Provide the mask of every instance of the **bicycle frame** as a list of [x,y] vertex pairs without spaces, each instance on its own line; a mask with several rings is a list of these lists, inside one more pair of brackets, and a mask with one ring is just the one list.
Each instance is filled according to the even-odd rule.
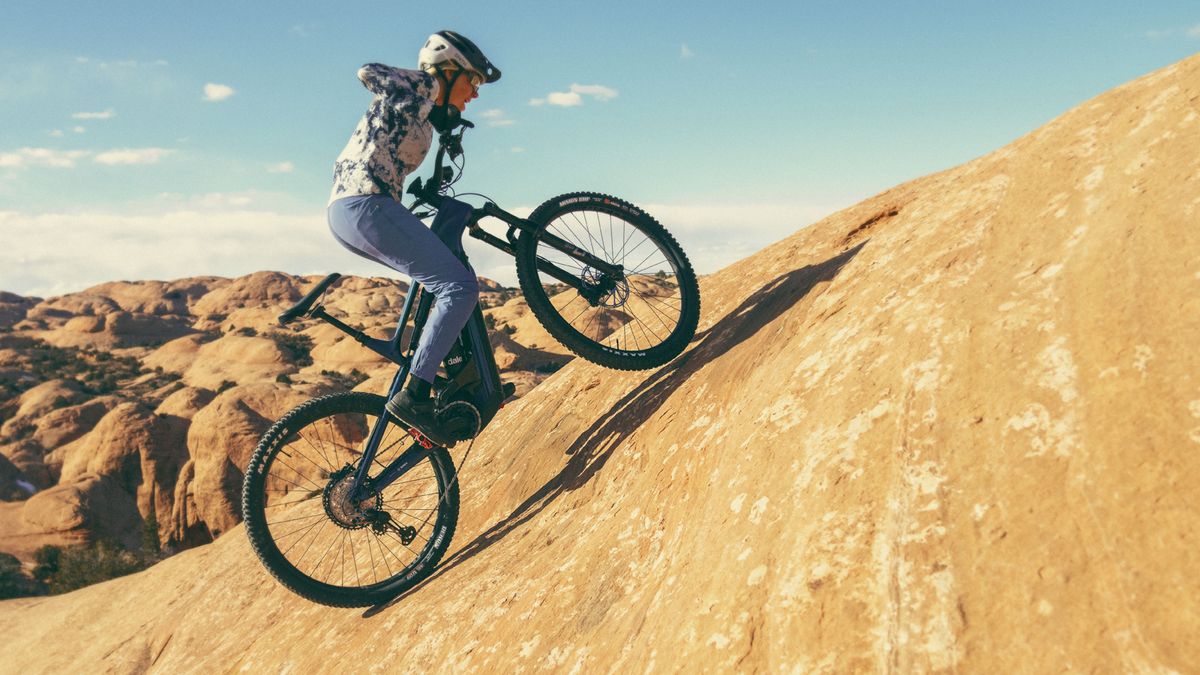
[[[448,400],[465,400],[473,405],[480,414],[480,430],[487,425],[501,406],[506,395],[490,344],[481,308],[476,306],[458,340],[442,363],[448,375],[438,397]],[[394,335],[389,341],[372,339],[353,329],[365,345],[400,365],[387,394],[389,399],[400,391],[409,374],[411,359],[419,341],[434,298],[414,281],[411,286]],[[461,245],[461,237],[475,211],[468,204],[447,198],[441,205],[431,229],[471,269]],[[371,483],[372,491],[381,491],[423,460],[432,448],[432,443],[420,436],[416,436],[407,450],[393,460]],[[387,413],[382,411],[368,437],[353,486],[356,496],[360,495],[389,421]],[[409,338],[407,352],[401,349],[403,331],[411,315],[413,319],[413,331]],[[345,331],[347,327],[335,319],[329,322]],[[319,316],[328,320],[333,319],[321,310]]]

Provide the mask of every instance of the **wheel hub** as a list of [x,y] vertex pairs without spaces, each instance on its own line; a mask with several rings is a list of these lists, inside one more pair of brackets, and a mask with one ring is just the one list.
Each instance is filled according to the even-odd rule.
[[352,466],[348,464],[342,469],[332,474],[323,492],[323,502],[326,513],[330,520],[343,529],[357,530],[371,525],[373,521],[367,511],[379,511],[382,507],[382,495],[377,493],[357,502],[351,499],[351,495],[355,474]]
[[630,289],[627,279],[623,278],[615,279],[602,271],[585,266],[581,273],[581,280],[584,284],[580,294],[593,306],[601,305],[607,307],[614,308],[623,306],[628,300]]

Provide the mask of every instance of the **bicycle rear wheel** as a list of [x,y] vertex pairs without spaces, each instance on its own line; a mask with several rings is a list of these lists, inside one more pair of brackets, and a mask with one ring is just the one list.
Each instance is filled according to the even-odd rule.
[[[360,392],[346,392],[313,399],[285,414],[262,437],[251,459],[244,479],[242,507],[246,530],[256,554],[276,579],[290,590],[314,602],[341,607],[374,605],[395,597],[428,576],[448,548],[457,522],[459,495],[452,459],[444,448],[434,446],[422,462],[381,491],[371,491],[366,499],[353,503],[348,494],[370,430],[384,410],[384,397]],[[370,472],[375,475],[411,444],[407,431],[389,420]]]
[[[680,354],[694,335],[699,318],[700,298],[697,281],[688,259],[674,238],[650,214],[623,200],[599,193],[579,192],[560,195],[543,203],[528,218],[542,227],[537,232],[523,231],[518,239],[516,261],[519,282],[532,312],[549,332],[573,352],[597,364],[620,370],[638,370],[660,366]],[[591,268],[576,258],[553,248],[538,237],[545,231],[607,262],[622,266],[624,274],[616,278]],[[545,270],[549,266],[580,280],[584,292],[563,283]]]

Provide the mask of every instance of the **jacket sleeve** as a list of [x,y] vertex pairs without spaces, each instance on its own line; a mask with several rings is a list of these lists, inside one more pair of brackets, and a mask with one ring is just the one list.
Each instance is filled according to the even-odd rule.
[[363,65],[358,72],[358,77],[365,87],[374,94],[397,99],[406,99],[417,97],[433,100],[435,98],[437,86],[434,78],[426,73],[419,71],[400,69],[377,63]]

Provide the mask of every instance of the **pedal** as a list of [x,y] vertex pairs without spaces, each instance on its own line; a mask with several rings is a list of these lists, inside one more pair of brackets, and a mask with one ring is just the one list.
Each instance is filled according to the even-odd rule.
[[409,435],[413,437],[425,450],[434,448],[434,443],[428,438],[418,429],[415,427],[409,427],[408,430]]

